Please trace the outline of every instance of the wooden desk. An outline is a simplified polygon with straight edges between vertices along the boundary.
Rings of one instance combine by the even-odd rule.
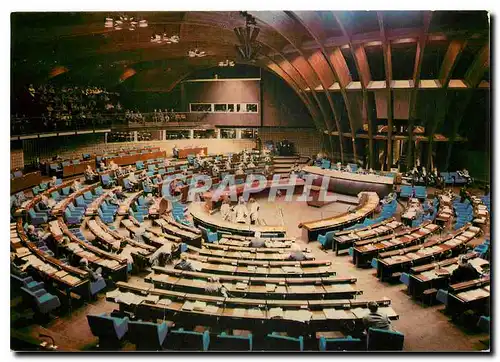
[[[80,163],[67,165],[63,167],[63,176],[64,178],[76,175],[83,174],[87,168],[87,166],[89,166],[94,170],[96,169],[96,165],[95,160],[90,160],[86,161],[80,161]]]
[[[42,179],[40,171],[35,171],[37,172],[32,172],[24,174],[19,177],[15,177],[10,179],[10,190],[11,194],[13,194],[26,189],[39,185],[42,181]]]
[[[342,250],[346,250],[356,242],[396,232],[404,225],[394,218],[389,218],[378,223],[362,228],[354,230],[347,230],[336,232],[333,238],[333,249],[338,256]]]
[[[359,196],[360,198],[360,203],[356,209],[336,216],[319,220],[303,222],[299,224],[299,228],[303,228],[303,239],[308,241],[317,240],[318,235],[326,233],[326,232],[348,227],[359,222],[374,213],[379,203],[379,196],[374,192],[361,192]]]
[[[212,230],[225,231],[235,234],[249,236],[254,236],[256,231],[259,231],[268,235],[272,234],[282,238],[285,234],[287,229],[283,226],[274,226],[254,225],[234,223],[222,220],[222,218],[209,214],[205,208],[205,203],[201,202],[192,202],[189,208],[189,212],[191,213],[194,222],[196,226],[201,225]]]
[[[131,154],[127,154],[120,156],[112,157],[108,158],[104,161],[106,165],[109,165],[111,161],[118,165],[125,165],[134,164],[138,161],[146,161],[150,159],[165,158],[167,153],[164,151],[152,151],[154,152],[141,153]]]
[[[206,147],[193,147],[189,148],[183,148],[178,150],[178,158],[180,159],[184,159],[188,157],[188,155],[198,155],[202,151],[205,156],[208,156],[208,148]]]

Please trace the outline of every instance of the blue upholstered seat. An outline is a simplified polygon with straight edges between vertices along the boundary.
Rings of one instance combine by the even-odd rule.
[[[92,333],[94,336],[98,337],[101,343],[101,340],[120,341],[124,337],[128,330],[128,317],[122,318],[112,317],[104,313],[97,315],[87,315],[87,320]]]
[[[367,335],[367,349],[371,351],[375,350],[379,351],[402,350],[404,343],[404,336],[402,333],[395,331],[372,328],[369,328]]]
[[[253,340],[252,333],[247,336],[241,336],[229,335],[224,332],[220,333],[222,334],[217,335],[215,339],[211,341],[210,350],[229,351],[252,351]]]
[[[210,336],[208,331],[200,332],[190,331],[186,331],[182,328],[175,330],[171,330],[171,332],[168,336],[166,343],[166,349],[179,350],[206,351],[208,350],[210,343]]]
[[[355,338],[348,336],[344,338],[330,338],[320,337],[319,342],[319,351],[346,351],[359,350],[363,350],[367,347],[363,343],[360,338]]]
[[[143,350],[161,350],[166,337],[167,337],[168,329],[166,322],[160,324],[148,322],[138,321],[130,321],[128,324],[128,340],[132,343],[136,345],[138,349]]]
[[[266,346],[266,350],[275,351],[303,351],[304,347],[304,343],[303,336],[296,337],[284,336],[280,335],[276,332],[271,332],[273,333],[267,335],[265,339]]]

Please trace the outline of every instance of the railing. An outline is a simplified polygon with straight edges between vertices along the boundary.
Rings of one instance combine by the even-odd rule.
[[[142,119],[131,119],[123,113],[100,115],[96,115],[90,118],[82,119],[48,119],[44,117],[16,118],[11,116],[11,136],[18,136],[31,134],[50,133],[88,131],[107,129],[133,130],[139,128],[165,128],[192,127],[198,125],[207,117],[208,113],[168,112],[163,112],[163,116],[159,118],[158,113],[151,112],[149,113],[142,113]]]

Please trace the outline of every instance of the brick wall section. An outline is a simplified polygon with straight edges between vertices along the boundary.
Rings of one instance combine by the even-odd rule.
[[[295,144],[295,151],[300,154],[306,156],[314,155],[320,152],[322,147],[322,141],[321,136],[315,128],[284,128],[268,127],[259,129],[259,135],[264,145],[264,142],[270,140],[275,143],[286,139]]]
[[[10,167],[12,171],[12,169],[21,168],[21,170],[24,166],[24,156],[23,151],[24,150],[21,149],[17,150],[11,150],[10,160],[11,158]]]

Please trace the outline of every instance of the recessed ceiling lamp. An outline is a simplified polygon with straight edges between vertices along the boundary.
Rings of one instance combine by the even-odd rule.
[[[205,51],[201,51],[198,49],[193,49],[195,50],[190,50],[188,51],[188,55],[190,58],[201,57],[205,57],[207,55]]]
[[[169,36],[165,33],[161,34],[153,34],[150,41],[153,43],[160,44],[167,43],[165,44],[179,43],[180,39],[181,38],[177,35]]]
[[[218,66],[221,67],[233,67],[235,66],[235,62],[231,60],[226,59],[225,61],[222,61],[218,63]]]
[[[127,29],[131,31],[135,31],[137,27],[142,28],[148,27],[148,22],[145,20],[141,20],[137,21],[134,17],[130,17],[126,15],[123,15],[116,19],[109,17],[105,18],[105,25],[104,23],[105,28],[113,28],[114,30],[118,30]]]

